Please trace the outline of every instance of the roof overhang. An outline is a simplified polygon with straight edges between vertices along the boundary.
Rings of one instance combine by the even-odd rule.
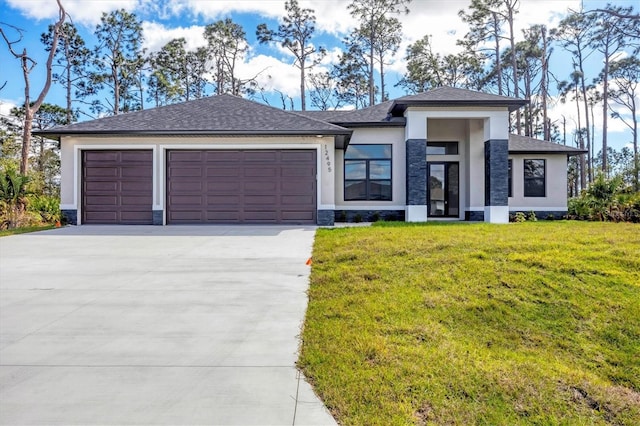
[[[157,137],[170,136],[228,136],[237,137],[248,136],[252,137],[259,136],[271,137],[276,136],[330,136],[346,138],[351,137],[352,131],[348,129],[342,130],[317,130],[299,131],[301,130],[284,131],[280,130],[276,131],[261,130],[253,131],[230,131],[226,130],[204,131],[154,131],[150,130],[140,131],[133,131],[129,130],[123,131],[114,130],[92,131],[57,131],[53,130],[33,131],[33,135],[40,136],[59,141],[61,137],[66,136],[153,136]]]
[[[515,111],[530,102],[527,100],[517,99],[513,98],[508,100],[451,100],[447,101],[439,100],[421,100],[399,101],[394,101],[389,111],[394,115],[400,115],[404,113],[407,108],[414,107],[475,107],[479,108],[486,107],[506,107],[511,112]]]

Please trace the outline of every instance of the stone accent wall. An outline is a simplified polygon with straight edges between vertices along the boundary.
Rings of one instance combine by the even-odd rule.
[[[334,224],[335,218],[334,220],[335,215],[333,210],[317,210],[317,222],[316,220],[317,225],[322,226],[333,226]]]
[[[335,210],[335,222],[365,222],[388,221],[405,221],[405,210]]]
[[[485,206],[508,206],[508,140],[494,140],[485,141]]]
[[[484,221],[484,212],[482,211],[465,211],[465,221],[477,221],[481,222]]]
[[[61,213],[62,221],[68,224],[73,225],[77,225],[78,221],[77,220],[77,210],[61,210]]]
[[[162,210],[153,210],[152,215],[152,221],[153,225],[163,225],[163,219],[164,211]]]
[[[406,141],[406,201],[407,205],[427,205],[427,172],[426,149],[426,140],[422,139],[410,139]]]

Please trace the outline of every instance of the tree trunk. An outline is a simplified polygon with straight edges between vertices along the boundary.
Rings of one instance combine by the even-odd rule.
[[[373,106],[375,103],[375,95],[374,72],[374,27],[373,12],[372,14],[370,24],[370,48],[369,57],[370,61],[369,66],[369,106]]]
[[[576,84],[575,89],[576,102],[577,114],[577,121],[579,144],[579,148],[584,150],[584,139],[582,133],[580,112],[579,95],[578,90]],[[582,153],[579,157],[579,163],[580,189],[582,190],[586,189],[585,161],[584,155]]]
[[[508,18],[510,33],[511,55],[512,68],[513,72],[514,90],[514,97],[519,98],[518,76],[515,43],[514,25],[513,8],[509,3],[508,8]],[[521,114],[519,108],[516,112],[516,127],[518,135],[522,134],[521,123]]]
[[[547,108],[548,98],[548,75],[549,71],[548,66],[548,57],[547,53],[548,47],[546,33],[546,27],[541,27],[541,34],[543,43],[542,68],[542,79],[541,83],[542,99],[543,121],[543,139],[547,141],[551,140],[550,120],[548,118],[548,112]]]
[[[113,111],[114,115],[117,115],[119,111],[120,93],[120,85],[117,70],[117,66],[115,65],[113,66],[112,67],[112,75],[114,82],[114,100]]]
[[[301,67],[300,68],[301,71],[300,76],[300,83],[301,103],[301,107],[302,111],[306,111],[305,86],[305,69],[304,64],[301,59],[300,63]]]
[[[497,14],[496,12],[492,12],[494,29],[495,46],[496,66],[496,70],[498,82],[498,94],[502,96],[503,95],[501,62],[500,57],[499,34],[499,28]]]
[[[606,177],[608,177],[607,152],[608,144],[607,145],[608,122],[608,85],[609,63],[609,57],[608,44],[607,46],[605,56],[605,60],[603,74],[603,106],[602,147],[602,169]]]

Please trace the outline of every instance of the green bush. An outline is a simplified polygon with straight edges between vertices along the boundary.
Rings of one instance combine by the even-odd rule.
[[[40,216],[43,222],[53,224],[61,220],[61,213],[59,205],[59,199],[55,197],[40,195],[34,195],[27,198],[27,210]]]
[[[626,192],[622,178],[618,176],[610,179],[606,179],[603,174],[599,174],[592,184],[578,197],[570,199],[568,203],[568,215],[570,219],[597,221],[628,222],[640,223],[640,192]]]

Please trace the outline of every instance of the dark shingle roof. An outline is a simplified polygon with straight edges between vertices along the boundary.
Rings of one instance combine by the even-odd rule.
[[[410,106],[501,106],[508,107],[510,112],[516,110],[527,103],[526,100],[474,91],[465,89],[443,86],[419,94],[406,96],[399,98],[395,100],[391,109],[395,114],[403,111]]]
[[[107,117],[85,122],[55,128],[37,133],[47,136],[54,136],[78,134],[104,134],[205,135],[211,134],[222,135],[341,135],[349,135],[352,131],[327,122],[285,111],[228,94],[223,94],[199,99],[187,102]]]
[[[508,144],[509,153],[518,154],[530,154],[541,153],[558,154],[577,155],[588,152],[587,151],[551,142],[520,135],[510,134]]]
[[[390,109],[394,101],[387,101],[365,108],[357,110],[317,111],[298,111],[298,113],[306,116],[320,119],[338,125],[350,127],[355,127],[367,125],[368,127],[383,126],[402,126],[406,123],[404,117],[392,117],[390,113]]]

